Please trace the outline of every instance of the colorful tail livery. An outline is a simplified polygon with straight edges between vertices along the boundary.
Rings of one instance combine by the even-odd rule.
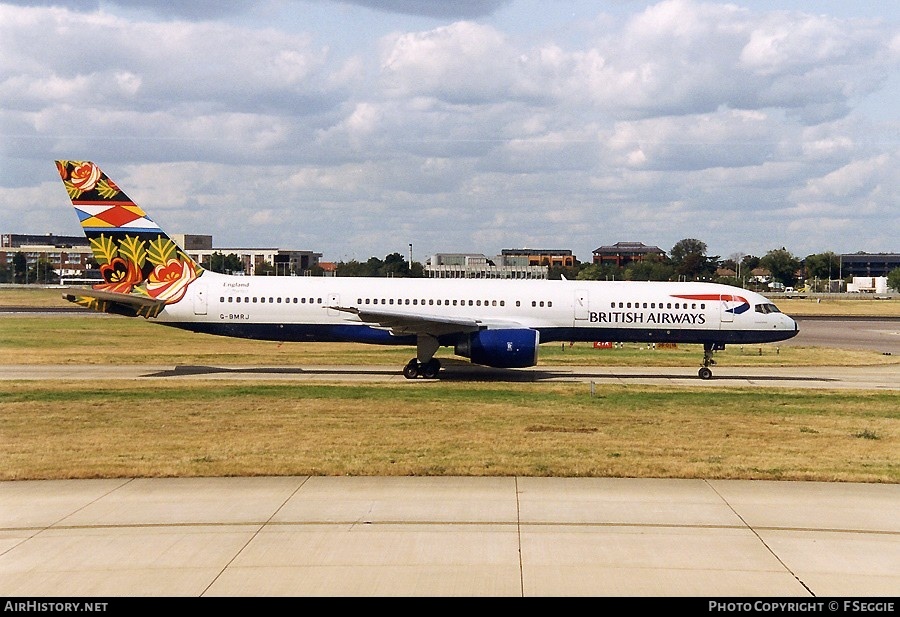
[[[203,274],[203,269],[189,257],[110,179],[94,163],[86,161],[56,161],[57,168],[80,221],[104,280],[74,301],[90,308],[106,312],[129,312],[148,317],[156,317],[165,305],[181,301],[193,281]]]
[[[85,161],[57,161],[58,170],[101,270],[104,281],[89,288],[72,288],[63,297],[91,309],[134,317],[138,315],[165,325],[206,334],[284,342],[350,342],[415,347],[415,356],[401,369],[406,378],[435,378],[442,368],[435,355],[442,346],[476,364],[499,368],[522,368],[536,365],[540,343],[599,341],[700,344],[704,347],[700,378],[711,378],[712,352],[730,343],[769,343],[796,336],[798,324],[760,294],[731,286],[696,282],[552,281],[534,280],[233,276],[203,270],[135,203],[93,163]]]

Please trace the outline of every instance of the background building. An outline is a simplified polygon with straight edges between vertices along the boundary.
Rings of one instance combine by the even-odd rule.
[[[446,253],[439,253],[430,257],[424,266],[425,276],[431,278],[478,278],[501,279],[546,279],[548,275],[548,270],[546,266],[522,264],[503,264],[497,265],[482,254]],[[498,261],[502,262],[502,258],[498,257]]]
[[[891,270],[900,267],[900,254],[894,253],[887,253],[871,254],[862,252],[853,254],[844,254],[840,256],[840,276],[845,279],[850,276],[857,277],[886,277]]]
[[[560,267],[573,267],[575,264],[575,259],[571,250],[553,249],[534,249],[524,248],[522,249],[503,249],[499,258],[499,265],[508,266],[537,266]]]
[[[0,267],[12,267],[16,253],[21,253],[25,256],[27,272],[36,272],[36,276],[40,276],[39,263],[44,263],[48,270],[55,272],[65,282],[101,282],[99,272],[95,270],[92,252],[85,236],[61,236],[53,234],[38,235],[26,234],[1,234],[0,239]]]
[[[172,234],[172,240],[182,247],[189,256],[199,263],[208,262],[211,268],[218,270],[215,259],[234,254],[238,257],[243,267],[241,272],[248,275],[253,275],[271,265],[274,275],[302,275],[319,264],[322,254],[309,251],[303,251],[274,248],[213,248],[212,236],[202,235]]]
[[[39,262],[58,274],[63,284],[91,283],[102,282],[88,241],[85,236],[32,235],[26,234],[1,234],[0,239],[0,267],[12,267],[16,253],[24,253],[27,269],[40,273]],[[216,269],[216,259],[234,254],[239,258],[242,268],[238,273],[251,274],[267,272],[277,275],[302,275],[318,265],[321,253],[273,248],[213,248],[212,235],[172,234],[171,238],[193,259],[199,263],[208,262],[212,269]]]
[[[624,267],[633,262],[641,262],[650,256],[654,256],[660,258],[666,258],[666,252],[656,246],[647,246],[640,242],[618,242],[614,245],[602,246],[593,251],[593,263],[601,265],[613,265],[617,267]]]

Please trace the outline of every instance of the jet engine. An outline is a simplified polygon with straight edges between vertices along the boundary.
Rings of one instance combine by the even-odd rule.
[[[497,368],[520,368],[533,366],[537,363],[539,344],[539,331],[530,329],[486,329],[472,334],[455,345],[455,353],[460,356],[469,358],[473,363]]]

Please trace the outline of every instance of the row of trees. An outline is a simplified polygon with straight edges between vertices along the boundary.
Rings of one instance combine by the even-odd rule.
[[[609,264],[577,263],[571,267],[549,267],[549,278],[553,279],[654,281],[689,280],[719,282],[743,287],[766,286],[755,281],[754,271],[759,268],[768,272],[769,280],[781,283],[784,287],[796,286],[801,279],[815,291],[828,291],[828,281],[836,280],[841,276],[839,255],[832,252],[812,254],[800,260],[784,247],[768,251],[763,257],[737,254],[725,259],[707,254],[707,245],[699,239],[688,238],[678,241],[666,256],[651,256],[644,260],[630,263],[622,267]],[[373,257],[365,262],[353,261],[338,263],[336,275],[341,276],[373,276],[424,277],[424,269],[419,262],[410,263],[399,253],[392,253],[383,260]],[[889,274],[889,286],[900,290],[900,267]]]
[[[754,272],[759,268],[768,272],[769,280],[781,283],[785,287],[796,286],[801,279],[815,291],[828,291],[828,281],[836,280],[841,276],[839,255],[832,252],[812,254],[800,260],[784,247],[768,251],[763,257],[737,254],[725,259],[707,254],[707,244],[697,239],[689,238],[678,241],[666,256],[651,256],[642,261],[633,262],[621,267],[609,264],[577,263],[571,267],[549,267],[549,278],[553,279],[654,281],[689,280],[718,282],[749,288],[756,286],[765,287],[765,283],[756,283]],[[373,257],[365,262],[353,261],[337,264],[337,276],[378,276],[417,277],[424,276],[424,268],[416,261],[411,265],[398,253],[392,253],[383,260]],[[900,268],[890,272],[888,285],[895,289],[900,289]]]
[[[551,267],[548,274],[551,279],[659,281],[676,280],[694,280],[718,282],[752,288],[755,284],[753,271],[760,267],[768,272],[772,280],[787,286],[796,286],[799,279],[803,279],[812,291],[829,291],[828,282],[840,278],[840,256],[832,252],[812,254],[800,259],[784,248],[772,250],[761,257],[750,255],[734,255],[728,259],[707,255],[707,244],[697,239],[689,238],[678,241],[666,256],[651,256],[621,267],[609,264],[577,263],[571,267]],[[361,276],[384,277],[421,277],[425,276],[423,264],[416,262],[410,262],[396,251],[382,259],[372,257],[364,262],[354,260],[337,263],[336,275],[344,277]],[[16,253],[11,265],[0,266],[0,283],[53,283],[59,281],[59,276],[44,257],[28,267],[24,253]],[[220,272],[242,272],[243,266],[239,255],[215,253],[201,264],[208,269]],[[889,273],[888,286],[900,290],[900,267]],[[256,269],[256,273],[262,275],[281,274],[270,263]],[[316,266],[307,274],[322,275],[322,269]],[[723,275],[721,271],[731,271]]]
[[[750,255],[735,255],[727,259],[707,254],[707,245],[702,241],[690,238],[682,240],[675,244],[667,256],[650,256],[642,261],[633,262],[622,267],[610,264],[583,264],[576,267],[577,272],[562,273],[569,279],[572,273],[576,279],[601,280],[665,281],[672,280],[703,281],[718,282],[752,288],[755,282],[754,271],[760,268],[767,271],[771,280],[780,282],[786,286],[793,286],[802,270],[803,262],[783,248],[770,251],[761,257]]]
[[[52,264],[46,257],[41,256],[35,264],[28,265],[24,253],[18,252],[13,256],[12,264],[0,265],[0,283],[32,284],[50,284],[59,282],[59,276]]]

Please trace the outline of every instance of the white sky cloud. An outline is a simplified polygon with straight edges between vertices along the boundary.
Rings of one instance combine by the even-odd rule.
[[[272,0],[254,3],[184,3],[194,8],[173,12],[168,3],[143,0],[83,1],[62,8],[43,1],[0,3],[0,233],[80,233],[53,165],[54,158],[93,159],[169,232],[213,234],[218,246],[277,246],[318,251],[334,260],[404,253],[413,242],[417,260],[438,251],[496,252],[524,246],[571,249],[584,262],[598,245],[637,240],[669,250],[681,238],[699,237],[714,255],[757,254],[784,246],[801,257],[814,252],[898,251],[898,116],[895,108],[900,86],[900,6],[882,2],[806,2],[665,0],[659,2],[498,0],[433,2],[410,0]]]

